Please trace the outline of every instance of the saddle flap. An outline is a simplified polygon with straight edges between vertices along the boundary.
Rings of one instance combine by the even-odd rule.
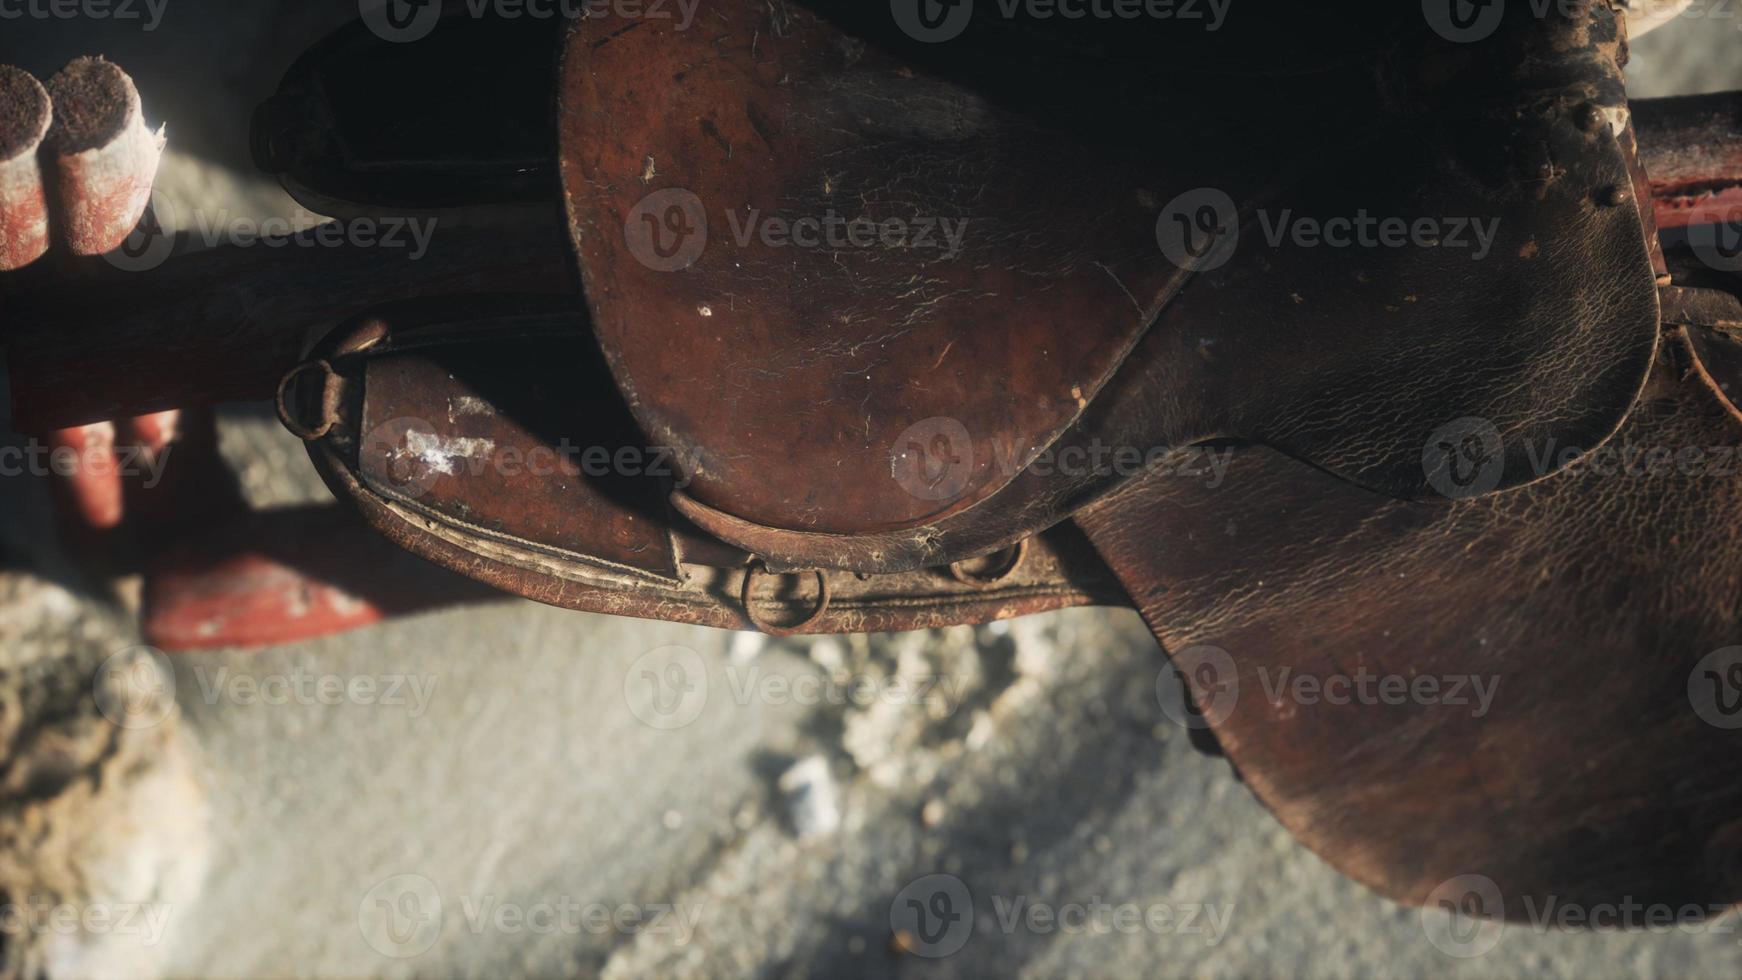
[[[980,622],[1084,604],[1122,602],[1124,596],[1079,532],[1065,525],[990,559],[891,576],[779,575],[741,550],[712,539],[669,510],[666,501],[684,471],[667,448],[645,443],[621,402],[582,313],[557,302],[533,297],[472,296],[386,305],[337,330],[283,381],[279,407],[286,424],[309,443],[311,457],[335,495],[356,505],[365,521],[393,542],[448,569],[522,596],[581,610],[778,633],[896,631]]]
[[[1694,378],[1680,378],[1667,353],[1646,398],[1615,439],[1619,457],[1576,464],[1553,479],[1508,493],[1437,504],[1388,500],[1261,447],[1239,448],[1219,490],[1157,476],[1135,483],[1077,517],[1174,659],[1199,713],[1180,720],[1211,728],[1247,783],[1289,829],[1330,863],[1387,896],[1430,905],[1451,888],[1480,879],[1491,892],[1483,916],[1524,916],[1548,899],[1584,904],[1631,900],[1716,909],[1737,899],[1742,885],[1742,785],[1734,778],[1742,731],[1735,686],[1713,701],[1713,677],[1729,685],[1740,668],[1742,553],[1735,545],[1733,516],[1742,499],[1731,467],[1742,427]]]
[[[548,302],[484,297],[384,307],[337,335],[334,350],[307,363],[286,381],[286,419],[308,438],[341,496],[372,495],[428,528],[462,539],[543,556],[547,564],[584,564],[607,576],[677,580],[677,553],[665,502],[677,470],[667,454],[643,443],[596,354],[584,317]]]
[[[1664,321],[1666,328],[1674,330],[1687,354],[1691,370],[1738,419],[1742,419],[1742,301],[1733,293],[1721,288],[1690,288],[1677,286],[1663,289]]]
[[[668,579],[677,578],[676,557],[664,514],[663,496],[677,470],[667,452],[640,445],[634,428],[612,402],[607,378],[576,379],[574,365],[586,362],[588,336],[527,337],[507,344],[487,337],[440,347],[412,348],[371,358],[363,369],[364,400],[357,472],[371,490],[389,499],[475,529],[476,533],[537,544],[568,560],[589,559]]]

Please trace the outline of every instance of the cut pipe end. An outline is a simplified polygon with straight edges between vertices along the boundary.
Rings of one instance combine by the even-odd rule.
[[[102,58],[78,58],[50,80],[47,89],[53,101],[55,120],[46,142],[54,156],[58,214],[62,221],[61,232],[71,252],[84,256],[105,254],[121,246],[143,218],[164,148],[163,134],[146,129],[140,96],[132,80],[118,67]]]
[[[26,154],[35,155],[50,129],[54,119],[50,95],[43,85],[29,73],[10,65],[0,65],[0,161],[9,161]]]
[[[54,112],[48,91],[31,74],[15,67],[0,65],[0,272],[14,270],[34,262],[48,251],[50,240],[46,195],[38,154],[52,124]]]
[[[131,78],[117,66],[100,57],[82,57],[71,62],[48,82],[47,89],[55,108],[53,125],[49,140],[51,148],[59,154],[69,154],[101,148],[117,140],[142,113],[140,96]]]

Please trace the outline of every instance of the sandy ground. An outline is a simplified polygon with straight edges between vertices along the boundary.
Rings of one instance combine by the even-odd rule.
[[[289,647],[215,652],[175,659],[173,729],[199,785],[159,791],[158,804],[128,817],[127,850],[146,868],[90,874],[82,886],[108,902],[149,900],[166,915],[158,935],[115,934],[71,972],[159,971],[174,976],[1065,976],[1733,976],[1742,971],[1742,934],[1558,933],[1509,926],[1492,952],[1469,960],[1447,957],[1429,939],[1445,922],[1373,897],[1292,842],[1220,761],[1197,753],[1160,708],[1161,654],[1133,613],[1080,610],[993,627],[890,636],[791,641],[578,614],[507,600]],[[73,53],[105,53],[136,73],[153,114],[172,120],[166,189],[243,215],[289,212],[278,191],[244,175],[246,112],[298,50],[347,13],[342,5],[176,0],[153,33],[106,25],[0,27],[0,58],[48,74]],[[14,600],[0,609],[1,681],[17,690],[41,681],[27,664],[90,665],[132,642],[114,615],[45,581],[57,571],[43,534],[40,486],[0,484],[0,556],[47,572],[7,576]],[[1706,19],[1671,27],[1637,45],[1634,85],[1641,96],[1742,86],[1742,21]],[[225,411],[224,450],[263,507],[325,498],[299,446],[255,405]],[[958,921],[935,941],[897,950],[890,939],[951,883],[959,882]]]

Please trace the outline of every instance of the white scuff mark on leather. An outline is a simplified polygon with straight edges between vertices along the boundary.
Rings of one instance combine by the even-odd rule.
[[[1631,114],[1628,105],[1608,105],[1599,107],[1603,118],[1608,124],[1612,135],[1617,139],[1621,139],[1631,122]]]
[[[452,476],[455,472],[454,464],[456,460],[482,458],[492,453],[496,447],[492,439],[461,437],[448,437],[413,430],[406,433],[406,446],[408,451],[430,470]]]
[[[453,422],[457,417],[490,415],[493,411],[493,406],[486,400],[475,396],[467,395],[453,396],[449,401],[449,420]]]

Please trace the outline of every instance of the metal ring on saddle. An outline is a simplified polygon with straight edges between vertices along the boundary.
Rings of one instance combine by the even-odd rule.
[[[276,406],[280,421],[290,432],[306,442],[312,442],[324,438],[331,430],[338,420],[338,378],[330,363],[323,358],[298,365],[286,374],[279,384],[276,395]],[[305,425],[291,410],[288,400],[291,387],[306,373],[315,369],[323,371],[325,375],[320,403],[320,420],[318,425],[313,427]]]
[[[949,571],[953,578],[965,585],[988,586],[1000,584],[1014,575],[1021,567],[1025,560],[1030,539],[1025,538],[1008,549],[1010,557],[990,573],[975,573],[968,570],[965,561],[955,562],[948,566]]]
[[[757,560],[747,570],[743,582],[741,600],[745,614],[757,629],[771,636],[782,637],[803,633],[818,623],[826,613],[829,607],[831,596],[829,581],[826,572],[820,570],[813,572],[819,583],[819,596],[816,608],[802,621],[794,625],[783,626],[772,623],[759,616],[752,601],[754,587],[760,575],[772,575],[763,561]]]

